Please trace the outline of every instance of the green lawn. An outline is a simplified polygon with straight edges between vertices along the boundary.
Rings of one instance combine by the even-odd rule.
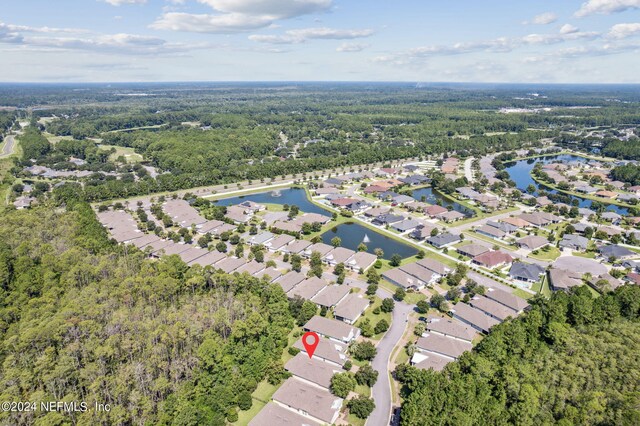
[[[513,294],[522,298],[526,300],[532,298],[534,295],[528,292],[518,288],[513,291]]]
[[[113,148],[117,151],[109,157],[111,161],[115,160],[122,155],[128,163],[137,163],[143,161],[143,155],[137,154],[133,148],[116,146],[108,145],[98,145],[99,148],[103,150],[109,150]]]
[[[381,320],[385,319],[389,325],[391,325],[392,317],[391,313],[380,312],[377,316],[373,311],[382,304],[382,299],[376,296],[374,300],[374,305],[369,306],[361,318],[356,322],[358,327],[363,320],[368,319],[373,327]],[[380,333],[372,337],[373,340],[378,340],[383,337],[384,333]]]
[[[535,283],[532,286],[532,290],[542,294],[542,295],[546,297],[550,297],[552,292],[549,286],[548,280],[546,276],[544,277],[543,277],[542,281]]]
[[[560,250],[556,247],[551,247],[549,251],[545,251],[541,249],[537,252],[539,253],[535,255],[532,253],[529,254],[528,257],[539,260],[548,261],[553,261],[557,259],[560,255],[561,254]]]
[[[465,231],[464,234],[466,234],[470,236],[487,242],[491,244],[491,246],[496,245],[503,248],[512,250],[517,248],[517,247],[494,239],[475,232],[473,231]]]
[[[252,395],[253,401],[252,407],[246,411],[238,411],[238,421],[232,424],[239,426],[246,426],[270,400],[273,395],[279,387],[272,385],[265,381],[259,383],[257,388]]]
[[[594,252],[579,252],[573,251],[572,254],[574,256],[582,257],[586,258],[593,259],[596,257],[596,253]]]

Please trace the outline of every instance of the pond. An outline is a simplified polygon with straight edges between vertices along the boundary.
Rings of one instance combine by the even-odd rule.
[[[538,185],[531,176],[531,172],[536,163],[548,164],[555,162],[560,162],[564,163],[575,162],[588,163],[592,161],[583,157],[567,154],[562,155],[542,157],[534,159],[522,160],[505,164],[506,170],[509,174],[511,178],[516,184],[517,188],[524,192],[529,185],[533,185],[537,191],[532,195],[536,196],[538,190],[543,189],[550,194],[558,193],[558,191]],[[607,205],[606,210],[625,215],[629,212],[626,208],[614,205]],[[581,197],[573,196],[570,198],[577,199],[579,203],[579,207],[591,208],[592,201]]]
[[[356,223],[344,223],[322,234],[322,241],[327,244],[331,245],[331,239],[337,236],[342,240],[341,246],[349,249],[356,250],[359,244],[363,242],[367,245],[367,252],[374,253],[374,248],[381,248],[384,252],[383,258],[389,260],[393,254],[398,254],[403,258],[411,257],[417,254],[417,249]]]
[[[226,206],[238,204],[247,200],[259,203],[297,205],[301,211],[309,213],[316,213],[330,216],[332,212],[316,205],[309,201],[307,197],[304,189],[296,188],[283,189],[265,192],[239,196],[215,200],[214,201],[217,205]]]
[[[430,204],[437,204],[442,206],[446,208],[450,208],[454,210],[464,214],[469,217],[473,216],[474,212],[464,206],[445,197],[441,194],[434,190],[430,187],[426,187],[412,191],[412,197],[418,201],[423,201]]]

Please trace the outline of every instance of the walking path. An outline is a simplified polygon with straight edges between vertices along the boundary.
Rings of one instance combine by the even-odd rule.
[[[15,139],[13,135],[7,135],[5,138],[3,148],[1,153],[0,154],[0,159],[5,158],[10,156],[14,154],[15,148]]]

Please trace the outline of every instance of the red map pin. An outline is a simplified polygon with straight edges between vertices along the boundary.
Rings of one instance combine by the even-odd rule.
[[[306,332],[302,338],[302,342],[306,350],[306,351],[310,358],[312,357],[315,350],[319,343],[319,336],[314,332]]]

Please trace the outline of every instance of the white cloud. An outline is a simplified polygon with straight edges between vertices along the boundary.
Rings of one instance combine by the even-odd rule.
[[[268,16],[274,19],[285,19],[323,11],[328,9],[332,4],[332,0],[197,0],[201,3],[208,5],[218,11],[226,13],[235,13],[254,16]]]
[[[282,35],[253,35],[249,36],[250,40],[264,43],[279,44],[289,44],[302,43],[310,39],[329,39],[336,40],[351,39],[367,37],[373,34],[373,30],[369,29],[359,30],[344,30],[323,27],[319,28],[312,28],[291,30],[287,31]]]
[[[350,43],[344,43],[339,46],[336,49],[337,52],[359,52],[365,49],[370,46],[368,44]]]
[[[114,6],[118,6],[128,4],[144,4],[148,1],[146,0],[103,0],[107,3]]]
[[[557,21],[558,17],[555,13],[550,12],[546,12],[541,14],[534,17],[531,22],[525,22],[525,24],[546,25],[550,24]]]
[[[567,34],[571,34],[579,32],[579,29],[576,27],[570,24],[564,24],[560,29],[560,34],[566,35]]]
[[[640,23],[620,23],[622,24],[617,24],[612,27],[609,32],[608,36],[615,39],[621,39],[633,36],[640,33]]]
[[[172,12],[174,13],[166,13],[149,27],[154,29],[206,33],[232,33],[243,32],[263,28],[270,25],[273,21],[267,17],[254,16],[238,14],[225,14],[221,15],[199,14],[195,14]]]
[[[607,14],[623,12],[627,10],[640,9],[640,0],[588,0],[587,2],[583,3],[580,9],[575,14],[576,17],[583,17],[598,14]]]
[[[277,20],[294,18],[299,16],[326,11],[332,6],[333,0],[201,0],[197,1],[208,6],[220,13],[210,14],[196,14],[169,12],[165,13],[150,26],[154,29],[192,32],[209,33],[231,33],[244,32],[272,26]]]

